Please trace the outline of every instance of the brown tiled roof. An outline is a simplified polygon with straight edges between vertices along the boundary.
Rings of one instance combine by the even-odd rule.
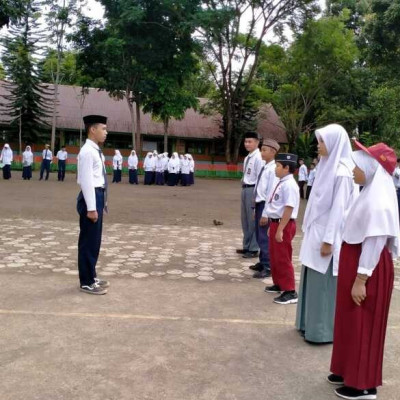
[[[83,109],[83,115],[100,114],[108,117],[108,131],[113,132],[131,133],[130,113],[125,99],[119,100],[110,97],[107,92],[91,88],[85,98]],[[171,120],[169,124],[169,135],[175,137],[203,139],[222,138],[222,134],[219,130],[220,116],[205,116],[192,109],[188,109],[183,120]],[[66,129],[79,130],[81,121],[80,112],[80,99],[81,87],[59,85],[59,101],[57,123],[57,129]],[[282,143],[286,143],[287,139],[284,126],[271,105],[266,105],[261,108],[259,115],[258,132],[263,138],[273,138]],[[152,120],[151,115],[141,113],[141,126],[142,134],[157,135],[163,135],[163,124]],[[5,93],[2,80],[0,82],[0,95]],[[0,122],[8,122],[7,117],[0,114]],[[207,99],[199,99],[201,104],[205,103]],[[48,85],[50,89],[53,85]]]

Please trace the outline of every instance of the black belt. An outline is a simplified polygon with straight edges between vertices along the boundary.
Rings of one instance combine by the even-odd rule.
[[[95,187],[95,190],[99,190],[104,192],[105,190],[105,188],[103,187]]]
[[[246,188],[255,187],[255,184],[242,184],[242,188]]]
[[[276,219],[272,218],[269,218],[269,221],[272,222],[276,223],[280,223],[281,219],[281,218]],[[288,221],[294,221],[296,220],[292,218]]]

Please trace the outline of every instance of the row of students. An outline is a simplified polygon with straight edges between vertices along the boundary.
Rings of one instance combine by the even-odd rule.
[[[357,151],[352,152],[347,132],[340,125],[334,124],[316,131],[321,160],[316,173],[315,184],[308,203],[303,224],[304,236],[300,252],[300,258],[303,264],[300,286],[300,299],[297,310],[296,327],[308,343],[333,343],[330,383],[341,386],[334,391],[339,397],[349,399],[376,399],[377,389],[382,383],[382,370],[385,336],[394,276],[393,259],[399,256],[399,211],[392,176],[396,166],[396,156],[394,150],[382,143],[367,148],[355,141]],[[255,187],[256,223],[268,226],[268,247],[259,242],[269,254],[273,285],[265,288],[266,292],[281,293],[273,302],[280,304],[297,303],[294,281],[294,272],[291,258],[292,242],[296,229],[296,220],[299,202],[299,190],[293,176],[296,164],[296,156],[291,154],[277,154],[275,172],[279,179],[264,208],[268,221],[257,218],[257,197],[264,170],[259,173]],[[255,146],[245,162],[245,174],[251,175],[247,169],[252,157],[258,158],[257,148],[257,136],[246,136],[245,143],[254,138]],[[363,186],[360,195],[357,183]],[[268,157],[262,156],[269,165]]]
[[[26,146],[25,150],[22,154],[22,167],[23,165],[22,178],[29,181],[32,177],[32,167],[34,160],[34,156],[30,146]],[[3,170],[3,178],[7,180],[11,178],[11,166],[13,159],[13,153],[9,145],[10,144],[5,144],[0,155],[0,162],[4,163]],[[46,143],[45,148],[42,152],[42,160],[40,170],[40,180],[42,180],[45,172],[46,172],[45,180],[48,180],[50,171],[50,167],[53,160],[53,156],[49,145]],[[68,157],[65,147],[63,146],[58,152],[56,156],[58,160],[58,181],[64,181],[65,177],[66,162]]]

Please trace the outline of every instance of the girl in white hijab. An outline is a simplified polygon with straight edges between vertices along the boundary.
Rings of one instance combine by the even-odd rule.
[[[119,150],[115,149],[115,154],[113,158],[113,179],[112,183],[117,183],[121,182],[123,158]]]
[[[6,143],[3,148],[0,155],[0,163],[3,163],[3,179],[7,180],[11,178],[11,166],[13,159],[13,153],[8,143]]]
[[[186,153],[183,157],[183,158],[181,161],[181,182],[182,186],[190,186],[190,182],[189,177],[190,179],[190,161]]]
[[[155,158],[153,154],[154,153],[148,152],[144,161],[143,167],[145,172],[144,184],[147,185],[151,185],[154,183],[155,175]]]
[[[163,162],[164,180],[165,185],[168,181],[168,165],[169,161],[168,152],[164,152],[163,155],[164,155]]]
[[[168,164],[168,186],[176,186],[178,182],[177,182],[179,170],[180,170],[180,161],[178,155],[178,153],[174,152],[171,157]]]
[[[138,158],[135,150],[132,150],[130,155],[128,158],[129,181],[130,184],[138,184],[138,177],[137,173],[138,163]]]
[[[382,384],[382,368],[387,322],[394,279],[393,259],[399,256],[399,218],[395,188],[391,177],[396,165],[396,156],[394,150],[382,143],[367,148],[355,141],[355,146],[362,151],[353,152],[353,159],[356,165],[353,172],[355,182],[363,185],[363,189],[350,211],[344,227],[342,248],[340,254],[333,350],[332,354],[330,382],[345,385],[335,390],[338,396],[346,399],[353,398],[375,399],[377,392],[376,388]]]
[[[321,158],[307,206],[302,227],[304,234],[300,252],[300,259],[302,263],[302,270],[296,320],[296,326],[306,341],[316,343],[330,343],[333,339],[333,329],[339,256],[345,219],[358,191],[353,183],[352,174],[353,163],[351,159],[351,144],[347,133],[344,128],[336,124],[332,124],[316,131],[316,135],[318,142],[318,150]]]
[[[190,174],[189,181],[190,185],[194,185],[194,179],[195,163],[193,158],[191,154],[187,154],[188,160],[189,158],[190,166]]]
[[[156,185],[164,185],[164,154],[160,154],[157,156],[156,163]]]
[[[23,164],[22,178],[25,180],[30,180],[32,177],[33,154],[30,146],[26,146],[25,150],[22,154],[22,166]]]

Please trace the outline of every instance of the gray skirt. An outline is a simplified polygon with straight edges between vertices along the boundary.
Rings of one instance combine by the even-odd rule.
[[[316,343],[328,343],[333,341],[333,332],[335,312],[336,294],[337,278],[332,275],[332,260],[325,275],[303,265],[302,268],[298,302],[295,327],[304,335],[305,340]]]

